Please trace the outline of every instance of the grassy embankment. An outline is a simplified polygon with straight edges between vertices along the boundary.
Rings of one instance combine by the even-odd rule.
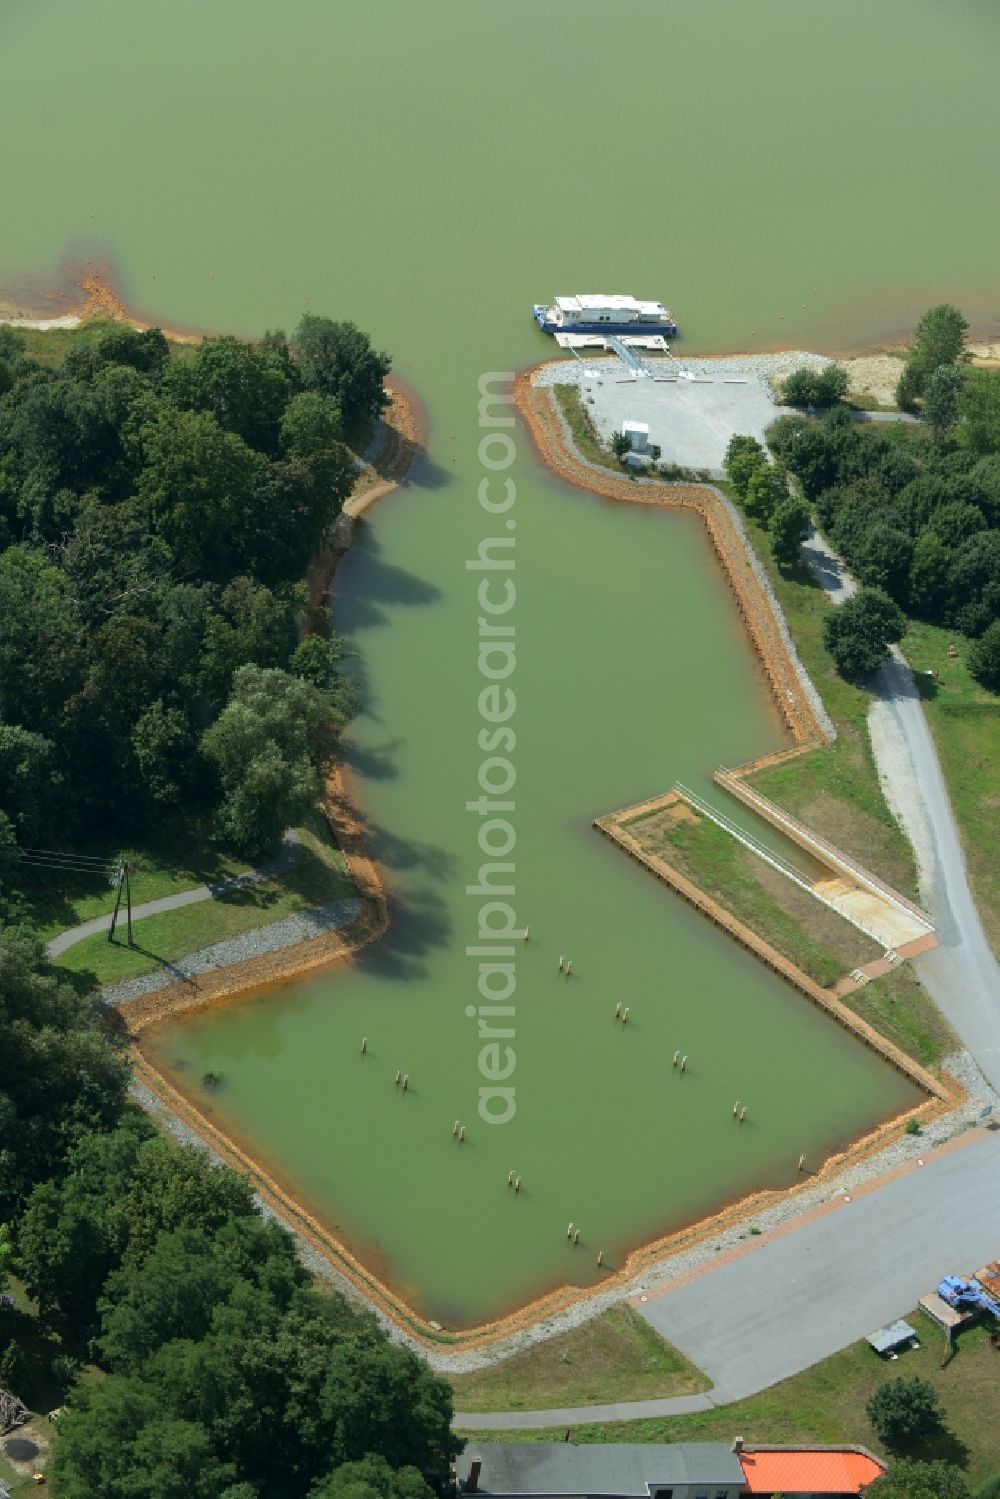
[[[570,384],[561,384],[553,387],[553,394],[568,425],[578,452],[584,459],[622,474],[622,465],[600,438],[578,386]]]
[[[664,1341],[630,1306],[621,1305],[567,1333],[551,1338],[484,1370],[451,1377],[456,1408],[474,1411],[548,1409],[614,1401],[685,1395],[708,1389],[710,1381],[681,1354]]]
[[[779,765],[763,769],[748,777],[749,783],[911,898],[917,897],[916,869],[911,847],[885,804],[865,724],[871,696],[838,676],[822,641],[823,618],[832,606],[804,565],[783,573],[771,558],[767,534],[745,516],[746,529],[764,565],[784,611],[799,654],[837,729],[837,741]],[[846,996],[844,1001],[868,1022],[919,1061],[932,1064],[956,1044],[949,1026],[907,966]]]
[[[946,780],[963,845],[971,883],[986,933],[995,952],[1000,953],[1000,862],[996,854],[1000,843],[1000,796],[997,791],[997,767],[1000,762],[1000,703],[973,680],[966,666],[969,642],[959,634],[913,620],[900,647],[916,672],[934,670],[936,679],[918,677],[926,714]],[[950,645],[959,653],[954,659],[947,656]]]
[[[334,845],[324,820],[317,814],[310,826],[298,829],[301,844],[296,861],[280,873],[252,885],[227,891],[202,902],[134,921],[134,948],[126,946],[123,924],[113,945],[103,933],[87,938],[65,952],[58,961],[58,968],[80,976],[87,986],[110,983],[150,971],[211,944],[306,909],[354,895],[356,891],[342,854]],[[133,882],[133,908],[141,902],[204,882],[172,862],[167,867],[155,865]],[[113,892],[103,895],[90,894],[81,900],[86,912],[75,919],[82,920],[113,908]],[[177,850],[166,849],[163,856],[169,861]],[[231,862],[223,857],[218,862],[225,869]],[[61,922],[57,929],[73,922]]]
[[[1000,1470],[996,1433],[1000,1428],[1000,1352],[991,1347],[986,1326],[969,1326],[958,1334],[954,1356],[941,1368],[941,1332],[919,1311],[907,1315],[922,1340],[922,1348],[905,1353],[895,1365],[882,1362],[865,1343],[858,1343],[761,1394],[729,1406],[684,1416],[573,1427],[572,1439],[579,1442],[627,1442],[730,1441],[739,1433],[749,1443],[825,1443],[860,1442],[886,1455],[864,1412],[865,1403],[880,1383],[897,1375],[920,1376],[934,1386],[944,1410],[947,1430],[922,1456],[940,1456],[964,1466],[969,1483],[975,1487]],[[457,1406],[468,1411],[516,1407],[501,1400],[505,1365],[481,1374],[454,1379]],[[566,1358],[583,1386],[591,1358],[598,1369],[616,1335],[592,1327],[565,1334],[559,1356]],[[550,1376],[539,1345],[520,1356],[520,1408],[546,1408]],[[565,1428],[480,1433],[483,1441],[558,1441],[564,1438]],[[616,1389],[614,1398],[642,1398],[649,1388],[635,1384]]]
[[[693,815],[674,820],[654,812],[625,823],[630,834],[647,853],[661,856],[820,984],[830,988],[850,970],[882,955],[880,946],[786,877],[772,869],[707,818]]]

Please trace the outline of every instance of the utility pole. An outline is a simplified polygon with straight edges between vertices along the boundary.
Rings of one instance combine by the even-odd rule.
[[[121,899],[123,884],[125,880],[127,867],[124,862],[120,862],[115,871],[116,894],[111,923],[108,932],[108,943],[113,942],[117,923]],[[131,909],[129,900],[129,937],[131,946]]]
[[[130,864],[124,860],[117,866],[114,877],[116,885],[115,903],[111,922],[108,933],[108,941],[113,942],[117,925],[123,889],[125,893],[127,920],[127,944],[130,949],[134,946],[132,924],[131,890],[130,883]]]

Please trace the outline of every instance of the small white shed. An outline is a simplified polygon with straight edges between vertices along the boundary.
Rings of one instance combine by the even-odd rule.
[[[625,420],[622,424],[622,433],[629,438],[632,451],[641,453],[648,451],[649,441],[649,429],[648,424],[636,421]]]

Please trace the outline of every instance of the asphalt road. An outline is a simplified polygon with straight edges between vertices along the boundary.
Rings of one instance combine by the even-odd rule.
[[[132,906],[132,920],[177,909],[221,896],[229,892],[258,883],[283,871],[293,863],[298,854],[299,842],[297,833],[289,828],[284,835],[281,854],[267,866],[209,885],[204,885],[137,905]],[[74,945],[97,933],[110,930],[113,913],[109,912],[79,924],[60,933],[45,945],[49,959],[55,959]],[[124,899],[119,914],[119,925],[124,932],[126,918]]]
[[[889,1321],[912,1311],[921,1296],[934,1289],[946,1273],[969,1273],[997,1256],[1000,1242],[1000,1131],[978,1130],[926,1162],[844,1200],[786,1232],[753,1240],[739,1256],[636,1306],[641,1315],[713,1380],[713,1389],[705,1395],[536,1412],[462,1413],[454,1422],[469,1429],[505,1429],[573,1425],[588,1422],[681,1414],[741,1400],[818,1362]],[[922,1317],[917,1330],[925,1339],[939,1336],[934,1325]]]
[[[941,946],[912,960],[919,977],[994,1089],[1000,1091],[1000,966],[989,947],[971,891],[949,797],[913,674],[897,647],[874,680],[875,699],[869,712],[869,729],[873,751],[886,799],[909,836],[917,862],[921,898],[938,931]],[[839,558],[815,531],[803,545],[804,556],[824,590],[839,604],[857,590]]]

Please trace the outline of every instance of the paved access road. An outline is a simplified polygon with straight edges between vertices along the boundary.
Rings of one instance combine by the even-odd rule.
[[[741,1400],[820,1361],[888,1321],[905,1314],[948,1273],[968,1273],[995,1257],[1000,1239],[1000,1131],[975,1130],[917,1165],[802,1219],[792,1230],[754,1240],[733,1258],[637,1305],[639,1313],[713,1380],[713,1389],[704,1395],[547,1411],[457,1415],[454,1425],[483,1430],[556,1426],[687,1413]],[[918,1331],[928,1339],[938,1336],[932,1323],[922,1320]]]
[[[1000,1091],[1000,967],[988,944],[971,891],[949,797],[913,674],[897,647],[874,680],[875,698],[869,713],[869,733],[885,797],[910,838],[917,862],[921,897],[937,929],[941,946],[912,960],[919,977],[994,1089]],[[815,531],[803,545],[805,559],[826,592],[838,605],[857,590],[841,560]]]
[[[132,908],[132,920],[173,910],[221,896],[229,892],[255,884],[284,871],[297,857],[299,845],[298,833],[290,829],[284,834],[282,851],[274,861],[265,867],[248,872],[211,885],[205,885],[143,903]],[[110,929],[113,913],[109,912],[63,931],[45,945],[50,959],[55,959],[71,947],[91,936]],[[125,912],[124,905],[119,913],[119,922],[124,926]]]

